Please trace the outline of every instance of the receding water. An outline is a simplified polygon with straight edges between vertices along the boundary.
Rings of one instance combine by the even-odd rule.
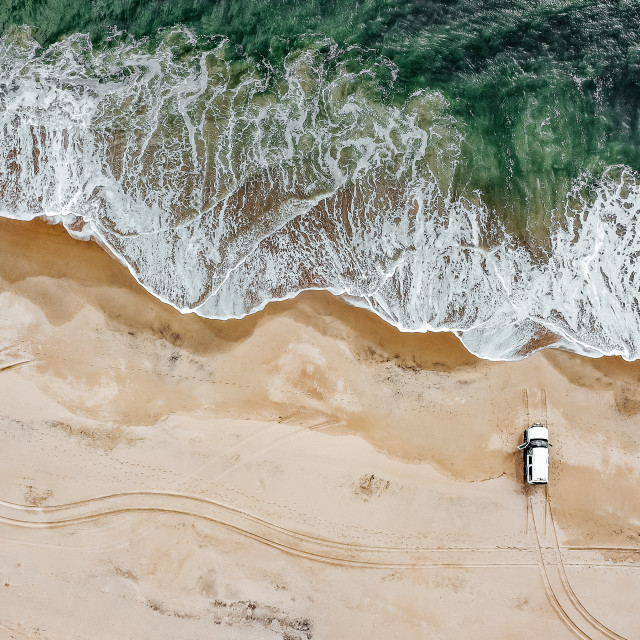
[[[546,343],[593,355],[613,353],[637,359],[640,333],[638,271],[640,45],[639,9],[623,3],[425,2],[403,3],[228,2],[71,4],[49,2],[0,7],[4,29],[0,51],[0,215],[25,219],[44,216],[61,221],[75,237],[94,237],[113,251],[149,291],[180,309],[215,318],[239,317],[304,289],[319,288],[345,295],[403,330],[457,330],[470,350],[485,358],[517,358]]]

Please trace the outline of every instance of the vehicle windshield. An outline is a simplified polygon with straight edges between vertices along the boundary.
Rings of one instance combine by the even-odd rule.
[[[545,440],[541,439],[534,439],[530,441],[529,445],[532,447],[543,447],[547,448],[549,443]]]

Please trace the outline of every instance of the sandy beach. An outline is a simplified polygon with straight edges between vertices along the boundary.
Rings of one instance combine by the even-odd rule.
[[[214,321],[182,314],[147,293],[125,268],[94,243],[72,240],[60,227],[0,219],[0,637],[32,640],[208,638],[225,639],[417,639],[638,638],[640,575],[640,365],[615,358],[590,359],[550,349],[517,362],[489,362],[472,357],[452,334],[403,334],[371,314],[323,292],[308,292],[242,320]],[[524,428],[533,421],[547,421],[552,444],[549,488],[524,486],[521,454],[516,451]]]

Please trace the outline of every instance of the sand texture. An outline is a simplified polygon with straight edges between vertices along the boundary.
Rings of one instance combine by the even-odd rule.
[[[514,363],[480,361],[464,350],[454,335],[403,335],[374,316],[323,293],[310,292],[242,320],[221,322],[182,315],[145,292],[125,269],[95,244],[72,240],[58,228],[40,223],[0,222],[0,637],[24,640],[125,639],[415,639],[640,638],[640,365],[613,358],[593,360],[550,349]],[[523,486],[520,453],[514,451],[528,422],[547,420],[552,441],[549,490]]]

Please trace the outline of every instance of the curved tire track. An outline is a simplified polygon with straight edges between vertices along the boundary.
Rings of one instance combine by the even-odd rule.
[[[529,496],[529,500],[537,546],[541,576],[547,597],[552,607],[565,624],[575,635],[583,640],[594,640],[602,638],[609,640],[626,640],[599,621],[585,608],[577,597],[571,586],[566,573],[557,536],[556,527],[551,510],[551,504],[545,491],[544,503],[539,502],[538,507],[544,507],[545,518],[548,510],[556,562],[552,567],[544,560],[543,545],[543,537],[536,521],[534,500]],[[557,571],[563,594],[566,598],[565,606],[569,602],[570,607],[563,606],[559,598],[559,594],[554,590],[549,575],[551,569]],[[581,621],[580,627],[576,621]],[[585,630],[585,622],[588,628]]]
[[[544,588],[548,599],[553,609],[563,622],[567,628],[582,640],[592,640],[592,638],[584,633],[575,623],[557,598],[550,581],[547,566],[544,560],[538,526],[536,522],[533,500],[529,497],[531,511],[534,531],[537,543],[539,566]]]
[[[582,604],[576,595],[571,586],[566,573],[557,536],[555,521],[553,517],[551,502],[547,493],[547,500],[552,534],[559,572],[565,591],[576,609],[581,614],[583,618],[611,640],[625,640],[625,639],[596,619]]]
[[[548,485],[545,489],[544,499],[545,535],[546,533],[546,519],[548,511],[550,523],[557,569],[564,593],[569,600],[573,609],[590,627],[589,632],[595,632],[597,636],[603,636],[610,640],[626,640],[596,619],[582,604],[571,587],[564,565],[558,540],[556,526],[551,507]],[[552,590],[542,552],[541,537],[535,521],[535,512],[532,498],[529,499],[538,549],[545,589],[551,589],[551,594],[546,592],[553,607],[556,603],[561,610],[558,615],[565,620],[565,615],[570,621],[570,628],[581,637],[591,639],[570,618],[566,610],[562,608],[555,594]],[[539,388],[539,411],[544,417],[544,424],[548,427],[548,405],[546,388]],[[529,420],[529,393],[526,389],[524,393],[526,407]]]
[[[392,569],[409,569],[438,566],[445,567],[480,567],[535,566],[534,549],[530,547],[507,548],[491,547],[451,548],[425,547],[379,546],[341,542],[303,533],[277,525],[233,507],[204,498],[166,492],[130,492],[101,496],[63,505],[33,507],[0,501],[0,523],[24,528],[45,529],[73,526],[123,514],[140,513],[172,514],[193,517],[216,523],[247,537],[287,553],[311,560],[340,565]]]

